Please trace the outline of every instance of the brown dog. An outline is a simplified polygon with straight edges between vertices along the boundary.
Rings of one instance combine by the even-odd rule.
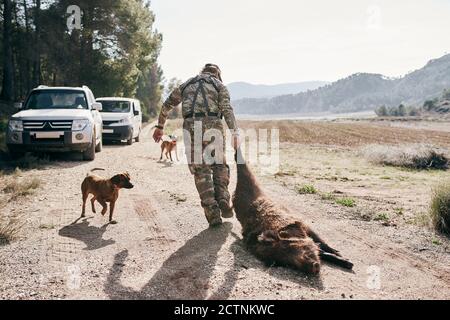
[[[172,155],[172,151],[175,151],[177,161],[179,161],[178,157],[177,148],[177,138],[172,136],[170,136],[171,141],[163,141],[161,145],[161,153],[160,162],[163,158],[163,155],[165,151],[166,160],[167,158],[168,160],[170,155],[170,160],[173,162]]]
[[[102,206],[102,210],[101,214],[105,216],[107,209],[107,203],[110,202],[110,211],[109,222],[112,224],[118,223],[112,220],[116,201],[117,201],[119,194],[119,190],[123,188],[127,189],[131,189],[134,187],[130,180],[130,176],[127,172],[113,176],[111,179],[106,179],[96,175],[90,174],[85,178],[81,186],[83,201],[82,213],[81,218],[85,217],[85,210],[86,204],[89,194],[93,194],[93,198],[91,200],[93,214],[96,213],[95,206],[95,201],[98,201]],[[90,172],[102,170],[105,169],[94,169]]]

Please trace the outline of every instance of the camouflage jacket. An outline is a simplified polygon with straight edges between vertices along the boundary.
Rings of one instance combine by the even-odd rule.
[[[236,130],[238,129],[233,110],[230,104],[230,96],[227,88],[222,82],[209,73],[203,73],[190,79],[172,92],[168,98],[164,103],[161,110],[159,118],[159,125],[163,127],[165,123],[169,113],[173,108],[182,103],[182,112],[183,118],[193,114],[200,113],[204,114],[213,113],[223,116],[230,130]]]

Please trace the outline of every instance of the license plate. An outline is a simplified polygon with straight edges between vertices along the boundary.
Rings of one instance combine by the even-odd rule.
[[[103,133],[107,133],[110,134],[114,133],[114,130],[112,129],[103,129]]]
[[[61,132],[36,132],[35,135],[36,139],[59,139],[65,133]]]

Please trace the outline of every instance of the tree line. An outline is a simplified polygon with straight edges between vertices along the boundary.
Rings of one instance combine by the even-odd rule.
[[[387,107],[384,105],[379,107],[375,109],[375,113],[380,117],[395,117],[416,116],[420,116],[423,112],[427,113],[432,112],[445,113],[449,112],[450,108],[450,89],[445,89],[440,97],[430,100],[425,101],[422,107],[406,106],[403,104],[401,104],[397,107]]]
[[[0,99],[9,102],[23,100],[29,91],[39,85],[60,86],[89,86],[97,97],[104,96],[122,96],[139,98],[144,106],[144,112],[148,115],[155,115],[158,110],[163,92],[163,72],[158,62],[163,37],[154,27],[155,16],[150,7],[150,1],[143,0],[2,0],[0,11],[0,64],[1,90]]]

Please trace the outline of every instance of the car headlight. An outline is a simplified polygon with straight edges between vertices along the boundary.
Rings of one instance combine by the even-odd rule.
[[[121,119],[118,123],[124,125],[130,124],[131,122],[130,118],[123,118],[125,119]]]
[[[19,120],[10,120],[9,123],[9,127],[11,131],[23,131],[23,121]]]
[[[89,120],[74,120],[72,126],[72,131],[81,131],[85,129],[89,124],[90,123]]]

